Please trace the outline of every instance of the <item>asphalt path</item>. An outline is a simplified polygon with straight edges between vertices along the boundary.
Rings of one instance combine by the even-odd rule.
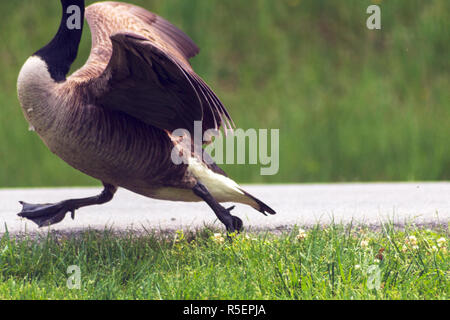
[[[392,223],[399,226],[414,224],[418,226],[448,225],[450,214],[450,183],[445,182],[435,183],[416,183],[311,184],[293,185],[253,185],[243,186],[246,190],[266,203],[278,212],[273,216],[264,216],[248,206],[237,204],[232,214],[239,216],[244,222],[244,226],[251,230],[280,230],[289,229],[296,225],[302,227],[310,227],[319,223],[325,225],[332,223],[359,224],[378,227],[384,223]],[[146,198],[120,188],[113,201],[104,205],[82,208],[76,212],[75,220],[70,219],[70,214],[60,223],[50,227],[53,231],[70,232],[88,229],[144,232],[149,230],[172,231],[182,229],[195,229],[206,225],[224,229],[206,203],[187,203],[163,201]],[[48,232],[48,227],[39,229],[34,223],[16,216],[21,209],[20,200],[30,203],[52,203],[71,198],[89,197],[99,193],[102,188],[64,188],[60,189],[0,189],[0,234],[8,230],[10,234]]]

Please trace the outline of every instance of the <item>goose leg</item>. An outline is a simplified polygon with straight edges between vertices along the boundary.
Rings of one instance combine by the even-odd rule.
[[[63,220],[69,211],[73,220],[75,216],[75,210],[80,209],[78,208],[94,205],[99,205],[111,201],[118,187],[104,183],[104,189],[101,194],[93,197],[78,199],[72,199],[53,204],[31,204],[23,202],[19,202],[24,206],[22,210],[18,215],[21,217],[26,218],[36,223],[40,227],[53,225]]]
[[[230,214],[230,211],[234,209],[234,206],[227,209],[221,205],[219,203],[209,192],[207,188],[203,184],[199,183],[193,188],[193,192],[207,203],[215,213],[217,217],[226,227],[227,231],[232,232],[238,231],[237,232],[241,231],[243,223],[241,219],[237,217]]]

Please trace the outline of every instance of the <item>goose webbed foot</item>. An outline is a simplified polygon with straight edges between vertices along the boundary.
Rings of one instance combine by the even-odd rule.
[[[227,209],[218,203],[216,199],[211,195],[206,187],[203,184],[199,183],[193,188],[194,193],[208,204],[214,212],[219,220],[224,224],[228,232],[231,233],[237,232],[238,234],[242,229],[243,223],[241,219],[237,217],[230,214],[230,212],[236,207],[234,206]]]
[[[112,199],[117,189],[115,186],[104,183],[104,190],[97,196],[87,198],[66,200],[55,204],[31,204],[23,202],[19,202],[23,205],[22,211],[18,214],[19,216],[30,220],[37,224],[40,227],[49,226],[60,222],[65,218],[66,214],[70,212],[73,220],[75,217],[75,210],[87,206],[104,204]]]
[[[241,219],[237,217],[230,214],[230,212],[236,207],[234,206],[231,207],[227,209],[224,208],[224,211],[227,211],[222,214],[221,213],[222,219],[218,218],[222,221],[222,220],[226,221],[224,223],[228,232],[232,233],[234,232],[238,232],[238,233],[242,230],[243,226],[243,223]]]
[[[49,226],[61,222],[65,218],[66,214],[70,212],[73,220],[75,217],[75,210],[79,208],[74,208],[69,206],[63,202],[58,203],[54,204],[31,204],[24,202],[20,202],[23,207],[21,212],[18,214],[19,216],[30,220],[37,224],[40,227]]]

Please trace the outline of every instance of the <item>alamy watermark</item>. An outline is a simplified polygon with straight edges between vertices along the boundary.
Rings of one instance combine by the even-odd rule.
[[[81,10],[79,6],[75,5],[72,5],[67,8],[66,14],[70,14],[66,22],[66,25],[69,30],[80,30],[82,26],[82,21]]]
[[[69,275],[69,276],[66,283],[68,288],[71,289],[81,289],[81,270],[79,266],[75,265],[72,265],[67,268],[67,275]]]
[[[191,154],[186,154],[184,150],[194,150],[195,156],[206,163],[211,164],[214,162],[218,164],[250,164],[254,165],[259,164],[262,166],[260,170],[260,175],[274,175],[278,173],[279,169],[279,129],[260,129],[238,129],[225,131],[226,136],[221,131],[214,129],[207,130],[203,133],[201,121],[194,121],[194,137],[192,137],[190,132],[185,129],[178,129],[172,132],[172,137],[176,138],[177,142],[171,153],[171,158],[173,163],[178,165],[183,163],[188,165]],[[214,141],[203,148],[204,143],[210,141],[214,136]]]
[[[366,12],[367,14],[371,14],[366,21],[366,25],[369,30],[380,30],[381,28],[381,10],[379,6],[377,5],[371,5],[367,8]]]
[[[367,276],[368,274],[367,283],[367,288],[370,290],[374,289],[378,291],[381,287],[381,270],[380,266],[376,265],[371,265],[367,270]]]

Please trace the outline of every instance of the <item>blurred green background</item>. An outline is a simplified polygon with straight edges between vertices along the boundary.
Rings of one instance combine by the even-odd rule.
[[[450,0],[425,1],[303,0],[132,0],[137,4],[163,16],[185,31],[201,47],[201,53],[192,62],[195,69],[215,91],[228,108],[239,128],[280,128],[280,172],[274,176],[260,176],[260,166],[226,165],[222,167],[239,182],[264,182],[268,183],[423,180],[450,180],[450,59],[449,55],[450,33]],[[44,45],[53,37],[60,20],[60,4],[58,0],[1,1],[0,39],[0,187],[98,185],[95,181],[71,168],[49,151],[35,134],[29,132],[16,98],[16,79],[21,66],[28,56]],[[381,6],[382,29],[373,31],[366,29],[367,8],[372,2]],[[84,65],[90,49],[90,35],[87,27],[74,69]]]

